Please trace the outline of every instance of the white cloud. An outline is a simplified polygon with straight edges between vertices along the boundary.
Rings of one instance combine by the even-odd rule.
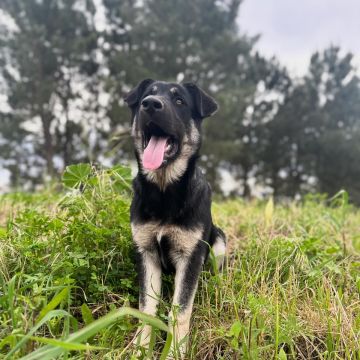
[[[332,44],[341,46],[344,51],[350,51],[355,54],[355,64],[360,65],[360,23],[359,19],[360,11],[360,0],[304,0],[300,1],[290,0],[247,0],[241,5],[239,20],[240,29],[251,35],[260,33],[262,35],[257,46],[261,53],[269,56],[276,55],[289,69],[294,74],[301,75],[306,71],[311,54],[317,50],[321,50]]]

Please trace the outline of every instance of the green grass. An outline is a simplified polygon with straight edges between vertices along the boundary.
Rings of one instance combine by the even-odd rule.
[[[138,291],[129,223],[129,207],[131,195],[129,188],[129,170],[119,167],[104,171],[95,171],[86,165],[71,167],[64,177],[65,184],[73,189],[59,193],[49,189],[36,194],[9,194],[0,198],[0,358],[13,359],[52,359],[57,357],[65,359],[112,359],[129,358],[136,348],[131,342],[138,326],[138,318],[151,324],[154,329],[154,346],[147,358],[166,356],[170,339],[165,346],[167,315],[171,304],[172,278],[165,278],[164,295],[157,318],[147,317],[131,308],[137,308]],[[223,273],[211,275],[209,265],[202,273],[195,301],[187,359],[360,359],[360,211],[348,204],[347,193],[341,192],[334,198],[328,200],[321,196],[309,196],[301,203],[277,204],[273,207],[272,202],[245,202],[240,199],[213,203],[214,221],[223,228],[229,239],[227,264]]]

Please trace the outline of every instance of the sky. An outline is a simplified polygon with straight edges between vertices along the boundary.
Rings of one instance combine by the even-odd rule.
[[[355,63],[360,69],[360,0],[244,0],[240,8],[239,21],[240,30],[250,35],[261,34],[261,37],[256,47],[262,54],[270,56],[276,55],[281,62],[286,65],[292,74],[300,76],[306,72],[311,54],[317,50],[323,49],[331,44],[338,45],[345,51],[351,51],[355,56]]]

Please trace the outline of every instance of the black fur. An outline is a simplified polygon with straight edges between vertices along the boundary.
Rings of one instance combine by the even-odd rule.
[[[204,242],[198,242],[198,243],[191,256],[187,265],[185,272],[185,276],[183,280],[181,293],[180,298],[180,303],[181,307],[185,307],[189,305],[189,301],[191,297],[192,291],[196,285],[203,263],[202,259],[204,259],[204,254],[208,255],[209,246]]]
[[[180,247],[175,248],[172,238],[168,235],[163,235],[160,239],[153,235],[146,243],[136,243],[139,254],[140,305],[144,307],[146,302],[144,293],[148,290],[149,285],[145,281],[146,265],[142,254],[147,253],[157,258],[163,272],[176,272],[178,258],[185,260],[184,275],[181,281],[181,288],[179,301],[180,309],[184,309],[188,306],[197,285],[197,280],[203,264],[209,254],[209,250],[219,236],[225,242],[225,237],[222,231],[213,225],[211,214],[211,189],[202,172],[196,164],[201,144],[201,123],[203,118],[212,115],[217,109],[217,104],[211,97],[194,84],[188,83],[184,85],[154,81],[150,79],[145,79],[124,98],[132,111],[132,118],[133,134],[136,146],[135,152],[139,167],[139,171],[133,182],[134,195],[131,207],[131,223],[136,226],[152,223],[158,223],[159,227],[169,225],[178,227],[183,230],[201,228],[203,229],[201,238],[192,240],[195,242],[191,254],[186,254],[184,249]],[[176,167],[177,162],[185,153],[183,140],[186,136],[191,139],[190,154],[186,159],[186,166],[179,176],[161,186],[154,178],[150,178],[142,163],[143,144],[152,134],[171,138],[174,144],[174,154],[165,159],[163,165],[155,172],[164,174],[172,165]],[[171,256],[176,249],[176,256]],[[149,108],[148,100],[153,108]]]
[[[145,287],[140,284],[144,284],[145,280],[145,271],[143,255],[140,251],[136,251],[135,254],[137,268],[138,280],[140,285],[139,294],[139,302],[141,306],[144,306],[145,304],[146,291]]]

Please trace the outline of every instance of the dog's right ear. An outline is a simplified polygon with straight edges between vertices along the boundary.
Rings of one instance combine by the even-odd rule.
[[[138,84],[135,88],[130,91],[124,96],[124,100],[130,108],[133,108],[137,106],[139,101],[145,90],[150,84],[154,82],[154,80],[150,79],[145,79],[138,83]]]
[[[184,83],[183,86],[188,89],[188,90],[193,97],[195,102],[195,104],[199,118],[202,119],[211,116],[216,113],[218,109],[218,105],[214,99],[208,94],[194,83]]]

